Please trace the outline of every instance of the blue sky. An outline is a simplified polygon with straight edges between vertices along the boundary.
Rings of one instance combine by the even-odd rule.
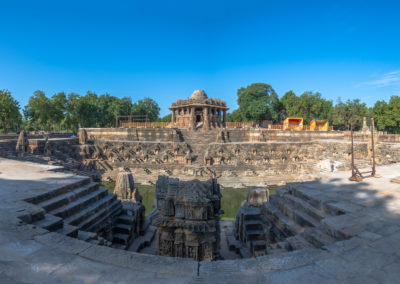
[[[255,82],[270,83],[280,96],[290,89],[299,94],[305,91],[318,91],[330,100],[359,98],[371,106],[378,99],[388,100],[391,95],[400,95],[400,1],[234,1],[106,1],[6,1],[0,0],[0,89],[9,89],[23,107],[34,91],[39,89],[50,95],[60,91],[84,94],[89,90],[101,94],[107,92],[118,97],[129,96],[134,101],[146,96],[155,99],[160,105],[162,115],[168,114],[168,106],[178,98],[186,98],[196,89],[204,89],[209,96],[225,99],[232,110],[236,108],[237,89]]]

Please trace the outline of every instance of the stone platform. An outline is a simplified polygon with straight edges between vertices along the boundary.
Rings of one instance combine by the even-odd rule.
[[[19,217],[34,214],[23,200],[61,185],[66,185],[86,178],[50,171],[50,167],[31,163],[5,159],[0,159],[0,275],[1,283],[190,283],[194,282],[217,283],[397,283],[400,276],[400,185],[389,181],[399,175],[400,165],[378,167],[377,172],[383,177],[366,179],[360,183],[348,182],[349,172],[342,172],[320,175],[317,181],[292,185],[314,204],[337,204],[337,210],[344,213],[321,221],[333,234],[347,228],[351,236],[347,239],[319,248],[309,248],[246,259],[239,259],[209,262],[142,254],[110,248],[72,238],[25,223]]]

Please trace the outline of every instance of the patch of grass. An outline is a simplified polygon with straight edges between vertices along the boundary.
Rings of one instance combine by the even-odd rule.
[[[135,188],[137,188],[138,189],[140,194],[143,198],[142,203],[145,206],[146,210],[146,215],[151,213],[154,209],[152,204],[155,204],[155,199],[154,190],[155,192],[154,186],[146,185],[135,183]],[[113,193],[114,191],[115,186],[115,182],[100,182],[100,186],[107,189],[110,193]]]

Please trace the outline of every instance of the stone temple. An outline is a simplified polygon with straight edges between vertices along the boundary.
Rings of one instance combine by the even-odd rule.
[[[213,98],[209,98],[203,90],[195,90],[192,94],[190,98],[183,100],[180,99],[173,103],[169,109],[172,111],[172,115],[171,122],[173,127],[186,128],[194,130],[199,129],[206,130],[216,128],[221,128],[225,127],[226,121],[226,111],[230,109],[226,105],[225,101]]]
[[[160,255],[192,258],[196,260],[212,260],[218,257],[220,232],[219,224],[220,204],[221,195],[219,186],[216,180],[212,180],[201,182],[197,180],[189,181],[183,181],[165,176],[160,176],[156,184],[156,196],[159,215],[155,223],[157,224],[158,248]]]

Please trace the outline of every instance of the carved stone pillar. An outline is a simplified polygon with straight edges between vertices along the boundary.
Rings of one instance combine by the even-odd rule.
[[[184,108],[181,108],[180,111],[180,127],[183,128],[184,126]]]
[[[190,110],[189,128],[190,129],[195,129],[196,125],[195,112],[195,108],[193,107],[191,107]]]
[[[223,118],[222,127],[226,128],[226,110],[223,110]]]
[[[218,127],[221,127],[222,125],[222,120],[221,111],[219,108],[217,111],[218,115],[217,116],[217,123]]]
[[[204,107],[203,110],[203,129],[205,130],[209,130],[210,126],[209,113],[209,111],[207,107]]]
[[[175,110],[172,110],[171,122],[174,127],[175,125]]]

